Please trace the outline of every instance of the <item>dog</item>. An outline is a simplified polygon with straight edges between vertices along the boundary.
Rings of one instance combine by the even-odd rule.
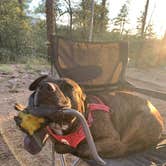
[[[24,146],[26,150],[33,154],[39,153],[46,141],[46,137],[50,137],[54,143],[56,152],[61,154],[70,153],[81,158],[88,159],[92,157],[87,143],[85,137],[82,132],[81,124],[77,118],[71,115],[64,114],[63,110],[70,109],[74,109],[80,112],[84,116],[87,121],[99,155],[104,158],[112,158],[119,157],[142,151],[158,143],[161,139],[163,127],[163,119],[158,111],[151,103],[151,102],[143,98],[125,91],[104,92],[100,93],[86,95],[78,84],[73,80],[66,78],[61,78],[56,80],[48,76],[42,76],[34,81],[29,88],[33,92],[29,99],[29,103],[28,107],[31,114],[47,119],[47,127],[46,125],[34,133],[35,137],[27,135],[24,140]],[[78,131],[83,134],[79,137],[82,139],[75,144],[70,143],[66,138],[70,135],[72,137],[72,134]],[[37,137],[39,141],[35,141]]]

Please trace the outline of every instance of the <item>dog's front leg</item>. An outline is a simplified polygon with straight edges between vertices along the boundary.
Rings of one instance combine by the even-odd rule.
[[[77,148],[76,155],[77,156],[81,158],[89,159],[92,158],[92,154],[88,145],[86,142],[81,143]],[[95,142],[95,144],[98,154],[101,148],[101,145],[103,141],[100,140],[99,142]]]
[[[110,138],[106,138],[101,140],[95,141],[95,145],[98,153],[101,157],[115,157],[120,155],[120,156],[124,155],[126,149],[124,145],[123,146],[119,140],[113,140]],[[88,159],[92,158],[92,154],[87,143],[86,142],[81,144],[80,144],[77,149],[77,151],[75,155],[77,155],[79,157]]]
[[[54,144],[55,150],[57,153],[62,154],[69,153],[74,154],[75,153],[75,149],[66,144],[61,143],[55,140],[52,140]]]

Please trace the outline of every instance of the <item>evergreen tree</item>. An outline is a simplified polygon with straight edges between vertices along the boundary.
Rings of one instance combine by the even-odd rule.
[[[145,13],[141,12],[141,16],[138,18],[137,19],[137,24],[136,28],[137,32],[136,35],[138,38],[145,39],[150,39],[155,37],[154,29],[153,28],[153,24],[149,24],[146,26],[145,27],[144,33],[142,36],[142,26],[143,22],[145,15],[144,17]]]
[[[121,8],[119,13],[117,17],[113,19],[115,29],[114,27],[113,31],[119,33],[121,40],[123,36],[123,35],[126,30],[126,26],[129,22],[128,21],[128,12],[129,8],[128,7],[128,3],[125,3]]]
[[[0,3],[0,15],[1,13],[0,22],[0,61],[14,61],[18,58],[17,57],[22,55],[26,55],[30,53],[30,47],[31,41],[30,34],[32,29],[31,28],[31,24],[30,19],[26,14],[25,8],[24,5],[19,3],[18,0],[1,0]]]
[[[87,38],[89,32],[89,28],[91,15],[91,0],[82,0],[78,7],[75,9],[74,14],[74,21],[73,21],[75,29],[80,29],[82,32],[84,37]],[[100,4],[96,2],[94,4],[94,22],[94,32],[96,33],[100,33],[106,31],[108,22],[108,15],[107,17],[108,11],[104,2]]]
[[[147,17],[149,6],[149,0],[146,0],[145,9],[144,10],[142,22],[141,33],[141,38],[144,38],[145,29],[146,25]]]
[[[144,12],[141,12],[141,16],[137,18],[137,24],[136,29],[137,33],[136,31],[136,36],[139,38],[141,38],[142,34],[141,36],[142,30],[142,24],[144,16]]]
[[[145,35],[146,39],[153,39],[155,37],[155,33],[153,28],[153,24],[149,24],[146,28],[145,31]]]

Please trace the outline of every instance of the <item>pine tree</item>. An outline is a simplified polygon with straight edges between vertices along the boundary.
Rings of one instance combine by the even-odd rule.
[[[141,16],[137,18],[137,22],[136,31],[137,29],[136,36],[139,38],[141,38],[142,34],[141,36],[142,30],[142,24],[144,16],[144,12],[141,12]]]
[[[146,27],[145,32],[145,38],[148,39],[153,39],[155,37],[155,33],[153,28],[153,24],[150,24]]]
[[[18,56],[24,56],[28,54],[29,54],[29,47],[31,43],[31,41],[30,34],[32,29],[31,28],[30,18],[27,16],[25,11],[23,11],[27,9],[24,6],[29,1],[24,1],[24,4],[21,4],[16,0],[11,0],[13,1],[7,0],[1,0],[0,3],[0,51],[0,61],[14,61],[16,60]],[[12,53],[7,53],[7,55],[6,56],[6,51]],[[22,7],[19,5],[24,5],[22,6]]]
[[[144,27],[144,31],[142,36],[142,27],[144,26],[142,26],[145,15],[145,13],[143,12],[141,12],[141,16],[138,18],[137,19],[137,25],[136,29],[137,31],[136,35],[138,38],[145,39],[150,39],[155,37],[154,29],[153,28],[153,24],[149,23],[148,25]]]
[[[120,36],[121,40],[125,31],[126,25],[129,23],[128,18],[128,9],[129,11],[128,6],[128,5],[126,2],[121,8],[119,13],[117,17],[113,19],[114,24],[114,28],[115,27],[113,31],[118,32]]]
[[[89,28],[91,15],[91,0],[82,0],[77,9],[75,9],[74,16],[74,25],[76,29],[81,29],[85,37],[86,36],[87,36],[89,32]],[[108,21],[108,15],[107,17],[108,11],[105,4],[106,2],[107,1],[103,2],[103,0],[101,4],[100,4],[95,1],[94,8],[94,32],[101,33],[101,29],[103,33],[105,30],[106,32]]]

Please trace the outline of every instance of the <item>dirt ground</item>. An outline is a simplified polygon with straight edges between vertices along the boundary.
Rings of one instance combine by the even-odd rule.
[[[32,69],[28,69],[20,65],[10,65],[9,67],[13,70],[4,71],[0,69],[0,108],[1,106],[0,113],[0,166],[17,166],[22,165],[29,166],[33,165],[34,166],[40,166],[51,165],[51,143],[47,141],[47,145],[44,148],[40,154],[33,156],[27,153],[23,148],[23,140],[24,134],[18,130],[12,117],[18,113],[13,109],[14,103],[18,102],[24,104],[26,104],[28,97],[30,93],[28,90],[28,85],[37,77],[43,74],[47,74],[49,69],[45,66],[38,68]],[[127,71],[127,79],[136,86],[159,91],[166,93],[166,68],[148,69],[141,69],[129,68]],[[161,101],[163,100],[156,99],[142,95],[142,96],[147,98],[152,101],[153,104],[157,107],[160,112],[162,116],[166,118],[166,101]],[[67,159],[70,163],[71,157],[67,154]],[[59,166],[59,158],[57,155],[56,161]]]

